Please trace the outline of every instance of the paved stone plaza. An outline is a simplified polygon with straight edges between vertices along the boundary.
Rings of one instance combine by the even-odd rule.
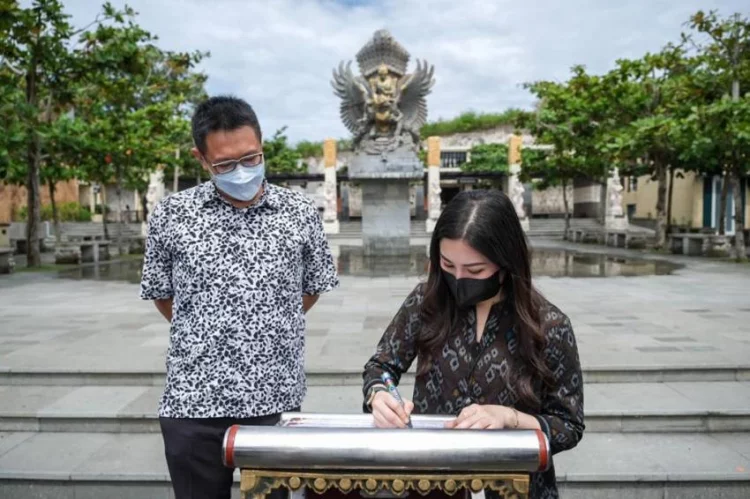
[[[750,497],[750,266],[706,260],[669,259],[683,266],[669,275],[595,278],[541,277],[536,280],[545,295],[571,317],[576,333],[587,385],[585,391],[587,432],[578,448],[555,458],[565,497]],[[24,273],[0,279],[0,497],[90,497],[107,492],[108,497],[169,497],[168,479],[155,412],[163,377],[168,328],[151,303],[139,301],[137,285],[127,281],[62,279],[56,276]],[[389,277],[341,276],[341,287],[321,299],[309,316],[307,335],[307,367],[310,385],[305,411],[360,412],[359,374],[387,324],[419,277],[404,271]],[[539,241],[534,247],[561,248],[561,243]],[[620,249],[610,254],[622,257],[644,256]],[[579,251],[601,251],[581,246]],[[48,495],[30,495],[48,489]]]

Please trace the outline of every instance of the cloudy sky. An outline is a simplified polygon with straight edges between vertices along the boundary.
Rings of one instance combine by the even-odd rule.
[[[163,49],[211,51],[211,56],[201,66],[208,75],[208,94],[230,93],[248,100],[255,108],[267,134],[286,124],[291,141],[349,136],[338,116],[338,101],[330,87],[331,70],[342,60],[351,60],[377,29],[387,28],[412,55],[411,68],[415,58],[426,59],[435,66],[436,85],[428,98],[429,120],[453,117],[467,109],[483,112],[501,111],[509,107],[529,107],[533,102],[521,83],[541,79],[564,79],[573,64],[584,64],[593,72],[607,71],[617,58],[638,57],[648,51],[655,51],[670,41],[677,41],[684,24],[695,10],[718,9],[721,14],[750,11],[747,0],[408,0],[132,0],[110,0],[115,6],[130,5],[139,12],[138,22],[160,38]],[[88,24],[95,16],[101,3],[95,0],[63,0],[76,25]]]

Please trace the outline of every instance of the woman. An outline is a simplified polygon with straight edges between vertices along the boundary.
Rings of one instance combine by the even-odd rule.
[[[504,428],[541,429],[548,437],[553,455],[576,446],[584,431],[582,378],[575,337],[569,319],[532,286],[528,247],[512,202],[502,192],[473,190],[460,193],[446,206],[435,227],[430,248],[429,276],[426,283],[418,285],[407,298],[380,340],[376,353],[366,364],[364,375],[365,410],[371,411],[378,427],[405,427],[411,413],[457,415],[447,426],[451,428],[491,429]],[[417,358],[417,375],[412,402],[407,400],[402,408],[380,383],[382,373],[387,372],[397,381]],[[554,466],[547,471],[531,475],[530,498],[558,498]]]

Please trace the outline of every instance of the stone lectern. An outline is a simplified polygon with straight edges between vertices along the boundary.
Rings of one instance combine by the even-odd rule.
[[[261,499],[272,490],[280,488],[288,490],[291,497],[325,498],[362,497],[466,497],[471,493],[489,489],[497,492],[501,498],[528,498],[529,473],[547,470],[550,453],[549,444],[541,430],[445,430],[442,425],[451,418],[432,416],[413,416],[413,429],[374,429],[371,415],[337,415],[285,413],[279,424],[273,427],[234,426],[226,432],[224,443],[224,461],[227,466],[240,468],[241,474],[241,492],[243,499]]]

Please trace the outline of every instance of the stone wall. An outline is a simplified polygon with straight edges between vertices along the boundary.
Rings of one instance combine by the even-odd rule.
[[[469,149],[474,146],[484,144],[494,144],[499,143],[508,144],[510,138],[514,133],[514,126],[503,126],[492,129],[463,133],[440,137],[440,144],[441,150],[448,151],[454,149]],[[524,134],[522,137],[522,145],[530,145],[534,143],[532,135]]]
[[[0,183],[0,223],[11,223],[13,214],[18,212],[22,207],[26,206],[27,200],[27,195],[26,188],[22,186],[17,186]],[[55,199],[57,203],[75,202],[79,202],[79,186],[76,180],[57,183]],[[49,191],[48,186],[43,184],[40,187],[41,205],[50,204]]]
[[[565,211],[562,191],[562,187],[550,187],[544,190],[533,189],[531,193],[531,215],[563,215]],[[566,189],[569,213],[573,214],[574,198],[574,191],[573,187],[570,183]]]

